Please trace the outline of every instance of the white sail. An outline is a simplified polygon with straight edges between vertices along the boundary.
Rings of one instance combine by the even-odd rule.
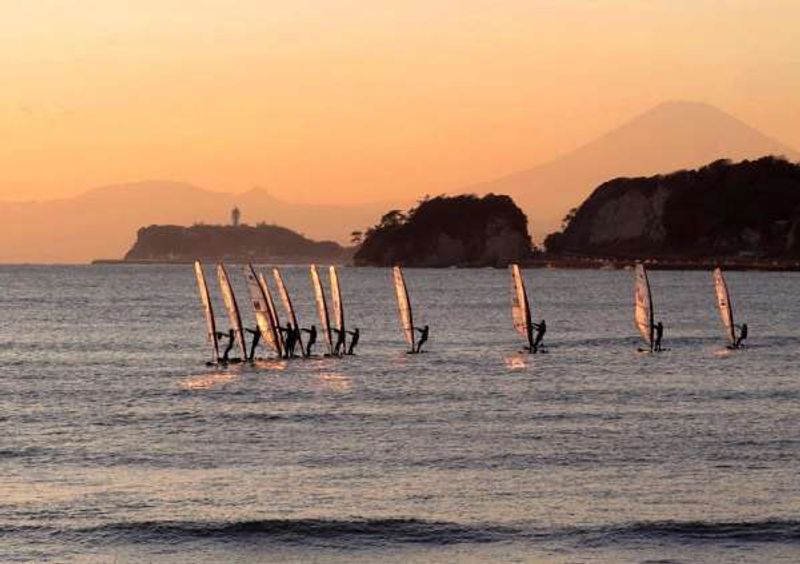
[[[302,333],[299,324],[290,296],[282,278],[282,276],[278,268],[273,268],[273,276],[287,315],[291,320],[293,326],[297,332],[297,336],[298,340],[297,344],[305,357],[306,352],[302,342]]]
[[[280,335],[275,325],[273,316],[271,314],[267,298],[259,281],[255,271],[252,265],[248,264],[244,269],[249,293],[259,331],[264,342],[280,356],[282,353]]]
[[[335,266],[329,266],[329,275],[331,291],[333,303],[334,320],[340,335],[343,335],[343,342],[346,342],[345,323],[343,304],[338,276]]]
[[[413,349],[415,344],[415,339],[412,309],[402,270],[398,265],[393,268],[393,274],[396,296],[397,296],[399,315],[404,335],[407,342]]]
[[[641,263],[637,263],[635,270],[635,313],[634,318],[636,326],[649,347],[652,349],[654,337],[654,319],[652,299],[649,282],[645,268]]]
[[[194,268],[200,296],[203,307],[207,328],[207,338],[212,347],[212,357],[214,363],[219,362],[220,354],[218,341],[216,331],[216,323],[210,296],[202,265],[199,261],[195,261]]]
[[[531,328],[531,314],[526,290],[524,282],[517,264],[512,264],[510,268],[512,277],[512,316],[514,327],[519,334],[528,339]]]
[[[281,331],[280,321],[272,294],[266,279],[262,273],[259,273],[258,278],[259,285],[264,293],[272,322],[276,329],[276,337],[282,352],[285,348],[285,340]]]
[[[317,270],[316,265],[310,265],[310,273],[314,290],[316,303],[322,331],[322,337],[328,348],[328,354],[333,354],[333,344],[329,316],[325,294]]]
[[[718,307],[724,328],[725,335],[732,346],[736,344],[736,339],[732,305],[728,288],[722,272],[720,268],[716,268],[713,272],[713,276]]]
[[[248,357],[240,313],[232,287],[226,270],[223,264],[219,263],[217,267],[217,272],[218,280],[223,299],[228,315],[231,327],[234,332],[234,337],[239,344],[243,361]]]

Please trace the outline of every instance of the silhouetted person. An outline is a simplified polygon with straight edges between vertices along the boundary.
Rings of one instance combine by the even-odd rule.
[[[244,330],[253,335],[253,340],[252,340],[250,352],[248,360],[253,361],[254,359],[255,350],[260,340],[261,334],[259,329],[249,329],[249,328]]]
[[[738,326],[740,331],[739,335],[734,344],[735,349],[741,347],[743,342],[748,336],[748,327],[747,323],[744,323],[740,326]]]
[[[332,329],[337,333],[337,340],[334,349],[334,354],[337,355],[344,354],[346,347],[346,333],[348,332],[336,329]]]
[[[351,336],[351,341],[348,349],[346,355],[354,355],[354,349],[358,343],[360,336],[360,331],[358,327],[353,331],[347,331]]]
[[[533,341],[531,345],[531,353],[537,353],[540,346],[542,346],[542,342],[545,335],[547,329],[545,320],[543,318],[538,324],[534,323],[531,323],[531,330],[535,329],[536,331],[535,339]],[[530,342],[530,335],[529,340]]]
[[[229,363],[229,355],[234,345],[234,332],[231,328],[228,333],[216,332],[218,339],[228,338],[228,343],[221,359],[220,360],[221,363]]]
[[[309,338],[306,347],[306,356],[311,356],[311,347],[315,344],[317,337],[317,333],[316,326],[312,325],[310,329],[301,329],[309,334]]]
[[[421,352],[421,348],[424,343],[427,342],[429,334],[429,326],[425,325],[422,329],[416,327],[415,330],[420,332],[420,337],[416,346],[416,351],[417,353]]]
[[[653,350],[656,351],[662,351],[662,341],[664,330],[663,324],[660,320],[654,327],[655,335]]]
[[[284,358],[292,358],[296,356],[295,351],[298,333],[297,332],[290,322],[287,322],[286,328],[278,326],[280,333],[285,334],[284,341]]]

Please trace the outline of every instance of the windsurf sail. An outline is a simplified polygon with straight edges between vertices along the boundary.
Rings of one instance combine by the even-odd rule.
[[[345,322],[342,297],[337,271],[335,266],[329,266],[329,275],[331,291],[333,303],[334,320],[336,324],[336,328],[339,332],[339,338],[346,344]]]
[[[713,276],[718,307],[723,325],[725,334],[732,346],[736,345],[736,338],[733,314],[732,305],[728,288],[722,272],[720,268],[716,268],[713,272]]]
[[[268,299],[251,263],[244,267],[244,269],[249,293],[259,331],[263,340],[278,356],[282,356],[282,345],[279,332],[269,306]]]
[[[287,315],[291,320],[293,326],[297,331],[298,344],[304,356],[307,354],[302,342],[300,327],[290,296],[282,278],[282,276],[278,268],[273,268],[273,276]]]
[[[262,273],[258,273],[258,278],[259,284],[266,297],[267,305],[269,309],[269,313],[276,330],[276,335],[279,343],[280,343],[282,351],[285,349],[285,340],[281,331],[280,321],[272,294],[266,279]]]
[[[219,362],[220,354],[218,341],[216,331],[216,323],[210,296],[204,273],[203,267],[200,261],[195,261],[194,267],[198,288],[204,312],[207,328],[207,338],[212,347],[212,361],[215,363]]]
[[[524,282],[518,264],[513,264],[510,266],[512,279],[512,313],[513,325],[517,332],[528,340],[531,334],[531,312]]]
[[[247,349],[244,337],[243,327],[240,313],[227,271],[222,263],[218,263],[217,272],[218,280],[223,299],[228,315],[231,327],[234,332],[234,337],[240,346],[243,361],[248,358]]]
[[[314,290],[316,303],[322,331],[322,336],[328,348],[328,353],[333,355],[333,344],[329,316],[325,294],[317,270],[316,265],[310,265],[310,273]]]
[[[412,311],[410,300],[402,271],[399,266],[394,266],[393,271],[394,284],[397,298],[399,315],[404,335],[407,342],[413,351],[415,344],[415,338]]]
[[[643,264],[637,263],[635,269],[635,312],[634,316],[635,324],[651,351],[654,343],[654,316],[651,292],[648,277]]]

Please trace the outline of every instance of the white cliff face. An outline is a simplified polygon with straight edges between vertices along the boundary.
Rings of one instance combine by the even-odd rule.
[[[629,191],[604,203],[593,217],[589,234],[589,244],[600,246],[633,239],[645,239],[655,243],[662,243],[667,233],[663,221],[664,209],[668,194],[668,190],[664,185],[659,185],[655,192],[646,195],[638,191]]]

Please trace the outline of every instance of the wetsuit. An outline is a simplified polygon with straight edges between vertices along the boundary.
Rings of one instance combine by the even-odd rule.
[[[286,324],[288,325],[284,328],[279,326],[280,331],[286,335],[284,341],[284,358],[290,358],[295,356],[295,349],[297,341],[297,333],[294,329],[290,322]]]
[[[337,334],[337,340],[334,349],[334,355],[344,354],[346,347],[346,331],[342,331],[337,329],[333,329]]]
[[[415,352],[419,353],[423,344],[428,341],[429,331],[429,326],[425,325],[422,329],[416,328],[415,329],[420,332],[420,337],[418,343],[417,343]]]
[[[253,335],[253,338],[250,351],[249,359],[250,361],[254,360],[255,350],[259,342],[261,335],[260,330],[256,329],[246,329],[247,332]]]
[[[303,331],[309,333],[309,339],[306,346],[306,356],[311,356],[311,347],[315,344],[317,337],[317,333],[316,326],[312,325],[310,329],[303,329]]]
[[[351,336],[351,341],[348,349],[346,355],[354,355],[354,349],[358,343],[360,336],[360,331],[358,327],[354,331],[348,332]]]
[[[228,338],[228,344],[220,361],[221,363],[225,364],[229,362],[229,354],[232,349],[234,345],[234,332],[231,328],[228,333],[217,332],[217,338]]]
[[[659,321],[654,327],[655,335],[653,351],[661,351],[662,349],[661,343],[662,341],[664,329],[662,322]]]
[[[734,347],[738,348],[742,345],[742,341],[748,338],[748,325],[745,323],[741,325],[740,330],[739,336],[736,340]]]
[[[535,328],[536,330],[536,335],[531,346],[531,352],[536,353],[541,345],[545,334],[547,329],[545,320],[541,320],[539,324],[532,323],[532,329]]]

